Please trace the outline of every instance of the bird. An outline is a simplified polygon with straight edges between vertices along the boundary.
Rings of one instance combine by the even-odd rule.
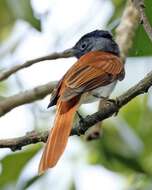
[[[76,63],[68,70],[58,83],[57,87],[53,91],[48,108],[56,105],[56,114],[53,128],[50,132],[41,158],[38,171],[39,175],[43,174],[46,170],[55,166],[63,153],[65,149],[72,127],[73,120],[76,113],[80,105],[84,103],[88,103],[100,100],[103,100],[109,97],[115,86],[118,80],[120,81],[124,79],[125,74],[124,65],[120,57],[120,51],[118,45],[113,38],[112,34],[108,31],[104,30],[95,30],[82,36],[74,46],[64,51],[67,55],[76,57],[77,59]]]

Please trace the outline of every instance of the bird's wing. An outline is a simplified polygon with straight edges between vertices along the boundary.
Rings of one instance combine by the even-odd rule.
[[[61,85],[61,88],[59,93],[61,100],[66,101],[72,98],[85,92],[87,92],[95,89],[99,87],[107,85],[118,79],[122,79],[122,75],[124,75],[124,68],[123,64],[118,56],[114,55],[111,53],[102,52],[98,51],[93,51],[95,52],[90,52],[81,57],[69,70],[65,75],[63,78],[63,85]]]

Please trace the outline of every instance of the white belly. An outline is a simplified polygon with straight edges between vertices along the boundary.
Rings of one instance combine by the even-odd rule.
[[[104,98],[108,98],[112,92],[117,82],[117,81],[114,82],[108,85],[100,87],[96,89],[91,91],[92,92],[88,92],[84,94],[83,95],[80,102],[81,104],[90,103],[97,101],[100,99],[102,99],[102,97]]]

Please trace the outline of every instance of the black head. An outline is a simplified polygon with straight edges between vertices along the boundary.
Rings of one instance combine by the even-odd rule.
[[[114,54],[119,55],[119,48],[115,41],[114,41],[111,33],[107,31],[101,30],[96,30],[86,34],[80,38],[80,40],[76,43],[74,47],[66,51],[72,50],[73,54],[75,57],[79,58],[83,55],[91,51],[101,51],[110,52]]]

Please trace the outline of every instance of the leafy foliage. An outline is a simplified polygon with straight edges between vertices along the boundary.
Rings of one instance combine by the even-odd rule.
[[[0,29],[1,27],[0,34],[0,40],[4,39],[9,35],[14,24],[17,20],[21,19],[26,21],[31,25],[38,30],[41,30],[41,26],[40,21],[38,18],[36,18],[33,12],[31,5],[30,0],[1,0],[0,3]]]
[[[15,153],[11,153],[3,158],[1,161],[2,173],[1,171],[0,178],[0,188],[2,189],[6,186],[10,185],[10,184],[14,185],[16,184],[18,179],[27,163],[33,158],[40,149],[40,146],[38,145],[34,146],[32,146],[26,150]],[[30,185],[34,180],[35,179],[34,177],[33,181],[30,181]],[[28,184],[25,186],[28,186],[29,182]]]
[[[136,99],[130,102],[127,106],[122,109],[120,113],[120,117],[124,119],[119,123],[107,122],[104,124],[103,133],[103,137],[99,140],[95,142],[90,143],[92,147],[90,150],[90,155],[89,159],[91,163],[95,164],[99,163],[103,165],[107,168],[114,171],[120,172],[129,177],[131,174],[142,175],[144,176],[144,180],[149,181],[152,177],[152,154],[151,147],[152,141],[151,137],[152,133],[152,122],[150,122],[152,117],[152,110],[147,107],[148,96],[144,96]],[[123,133],[126,137],[124,139]],[[119,129],[118,125],[121,125]]]
[[[35,182],[40,178],[42,177],[37,175],[33,177],[28,180],[29,181],[24,182],[23,187],[22,185],[22,190],[26,190],[28,188]]]
[[[133,46],[130,52],[130,55],[133,56],[148,56],[152,55],[152,44],[143,27],[142,24],[138,27],[133,43]],[[152,25],[152,9],[151,2],[150,0],[146,0],[145,3],[145,12],[148,19],[151,25]]]
[[[129,56],[133,57],[140,56],[151,56],[152,54],[152,44],[144,29],[142,24],[140,24],[137,29],[133,40],[133,45],[129,53]],[[115,29],[118,25],[120,21],[121,17],[122,14],[125,6],[127,2],[126,0],[121,1],[117,0],[113,0],[114,9],[115,9],[113,14],[111,18],[108,23],[108,28],[112,30],[112,32],[115,32]],[[149,21],[151,24],[152,26],[152,11],[151,0],[146,0],[145,3],[145,12]]]

